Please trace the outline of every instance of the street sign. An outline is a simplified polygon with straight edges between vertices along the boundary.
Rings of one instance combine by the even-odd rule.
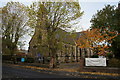
[[[25,60],[25,58],[21,58],[21,62],[24,62]]]

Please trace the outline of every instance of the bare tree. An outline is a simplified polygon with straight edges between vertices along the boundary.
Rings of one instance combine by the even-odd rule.
[[[8,54],[12,56],[13,56],[17,48],[17,45],[20,38],[27,32],[26,23],[28,21],[28,17],[26,16],[27,14],[26,7],[22,4],[18,2],[8,2],[7,5],[2,8],[2,29],[1,27],[2,31],[2,42],[3,40],[2,45],[3,49],[2,47],[2,53],[4,54]]]

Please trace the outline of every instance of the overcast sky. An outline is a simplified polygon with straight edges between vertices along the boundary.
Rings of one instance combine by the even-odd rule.
[[[84,11],[84,15],[81,17],[79,25],[77,26],[78,28],[77,29],[78,33],[79,31],[88,29],[91,25],[90,21],[92,17],[96,12],[97,14],[97,10],[99,10],[103,8],[104,8],[104,6],[109,4],[112,5],[118,6],[118,4],[119,0],[79,0],[80,6],[81,6],[81,10]],[[3,4],[0,4],[0,6],[1,7],[5,6],[7,2],[12,1],[18,1],[26,5],[30,5],[33,1],[38,1],[36,0],[0,0],[0,3],[1,3]],[[31,38],[31,37],[26,38],[28,39],[24,39],[26,40],[26,44],[25,49],[28,49],[29,44],[28,46],[28,44]]]

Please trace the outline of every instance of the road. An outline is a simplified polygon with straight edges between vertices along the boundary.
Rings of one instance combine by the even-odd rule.
[[[2,77],[5,78],[71,78],[73,77],[63,76],[54,74],[44,73],[43,73],[29,69],[22,68],[14,67],[7,66],[3,65],[2,70]]]
[[[12,66],[14,67],[11,66],[8,66],[3,64],[2,67],[2,76],[3,80],[5,78],[76,78],[78,77],[70,76],[65,76],[57,74],[52,74],[48,73],[38,72],[39,71],[29,69]],[[81,77],[81,80],[85,80],[87,79],[82,79]]]
[[[5,64],[3,64],[2,67],[2,79],[9,78],[48,78],[46,79],[51,78],[61,78],[63,80],[64,77],[65,79],[68,78],[73,78],[71,79],[75,78],[73,79],[86,80],[102,80],[100,79],[96,79],[86,78],[82,78],[79,76],[80,77],[76,76],[72,76],[68,75],[70,76],[64,75],[62,75],[58,73],[59,74],[55,74],[46,72],[41,72],[37,70],[31,69],[22,68],[18,66],[9,66]]]

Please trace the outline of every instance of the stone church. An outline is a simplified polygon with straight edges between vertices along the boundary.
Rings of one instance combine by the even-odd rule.
[[[65,38],[63,38],[62,43],[62,48],[60,51],[59,49],[56,55],[58,61],[61,62],[77,62],[81,59],[79,58],[90,57],[92,54],[93,56],[93,54],[92,50],[83,48],[79,48],[78,45],[77,47],[74,41],[71,37],[70,35],[69,37],[69,33],[61,29],[58,29],[62,32],[58,34],[60,36],[62,34],[66,34]],[[40,38],[43,37],[47,36],[47,31],[45,30],[40,29],[36,28],[35,31],[35,32],[32,38],[29,43],[29,53],[35,58],[39,57],[39,55],[41,55],[45,57],[50,57],[49,50],[47,46],[46,38],[43,38],[43,43],[41,39],[40,41]],[[77,33],[73,33],[77,35],[76,38],[77,39],[80,35],[81,33],[79,32],[75,32]]]

